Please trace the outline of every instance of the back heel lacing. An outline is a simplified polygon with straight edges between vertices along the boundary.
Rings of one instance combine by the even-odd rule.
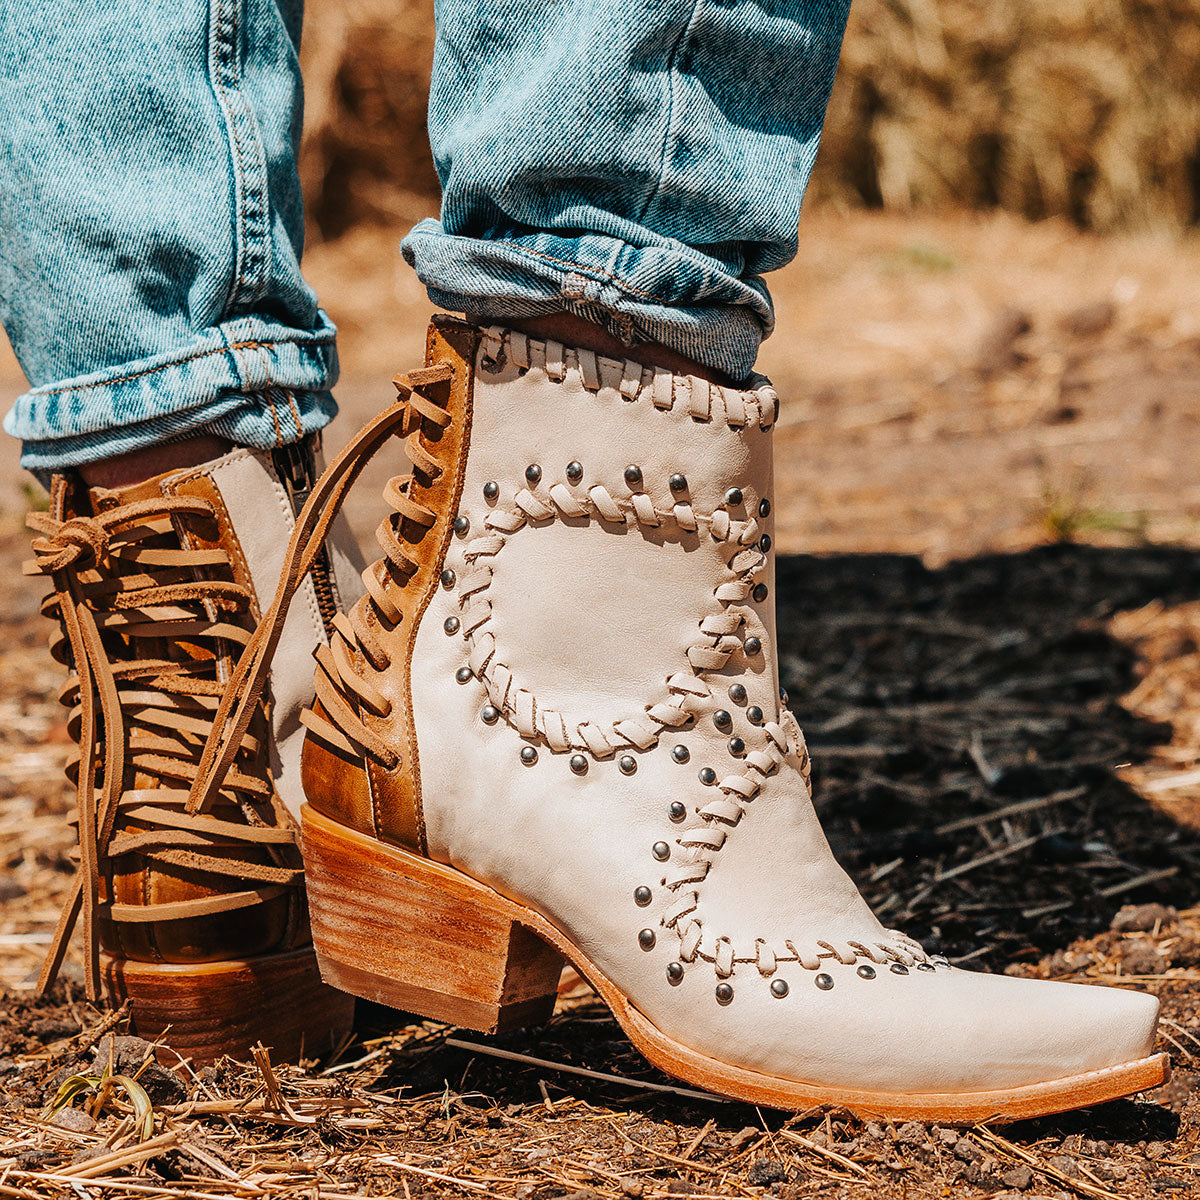
[[[742,636],[745,619],[739,610],[767,562],[767,547],[756,519],[739,520],[725,507],[702,513],[686,502],[658,508],[642,489],[624,497],[599,484],[579,493],[557,480],[543,488],[533,486],[518,488],[511,508],[493,510],[463,550],[468,569],[457,588],[459,616],[446,621],[446,633],[464,636],[467,669],[486,686],[494,721],[502,717],[522,738],[541,740],[552,752],[604,759],[622,749],[649,750],[657,746],[664,731],[689,724],[695,708],[714,694],[704,675],[723,669],[735,653],[762,652],[761,642]],[[686,651],[690,669],[667,679],[663,697],[625,718],[607,722],[574,719],[540,703],[497,658],[489,592],[495,561],[514,533],[566,517],[709,536],[728,549],[728,576],[713,592],[718,607],[700,622],[698,641]],[[358,435],[326,471],[298,522],[275,603],[239,666],[228,700],[263,673],[290,598],[286,580],[299,580],[319,549],[311,531],[330,525],[351,480],[380,445],[383,428],[400,431],[413,472],[391,480],[385,494],[393,510],[376,531],[384,556],[362,574],[368,594],[336,621],[331,645],[317,650],[316,698],[322,711],[305,710],[301,718],[311,735],[342,754],[371,758],[389,771],[401,764],[401,754],[365,724],[363,713],[386,719],[392,704],[369,676],[388,669],[392,661],[374,626],[390,631],[404,615],[390,591],[405,587],[419,565],[406,547],[449,516],[422,504],[418,489],[430,487],[444,472],[425,439],[439,436],[451,423],[450,413],[423,389],[452,377],[450,363],[396,377],[398,400]],[[807,785],[808,755],[795,720],[786,709],[757,727],[757,742],[739,760],[739,771],[715,781],[720,796],[697,811],[704,825],[677,836],[685,857],[660,882],[673,896],[659,923],[677,934],[682,962],[708,961],[723,981],[741,964],[753,964],[765,978],[789,961],[818,972],[823,962],[890,964],[899,971],[931,962],[919,944],[896,930],[884,941],[814,941],[813,948],[758,939],[740,955],[727,937],[705,938],[697,892],[725,841],[770,778],[790,758]],[[778,415],[776,393],[765,384],[744,393],[500,331],[486,330],[481,355],[497,371],[509,360],[521,371],[543,369],[552,380],[576,373],[585,393],[610,388],[632,402],[647,400],[662,412],[680,401],[697,420],[721,419],[738,429],[753,421],[768,429]],[[456,533],[469,532],[465,516],[453,520]],[[222,715],[235,732],[239,721],[233,712]]]

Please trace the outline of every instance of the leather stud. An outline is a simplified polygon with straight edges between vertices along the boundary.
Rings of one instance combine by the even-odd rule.
[[[935,955],[931,960],[935,966],[944,966],[949,968],[951,965],[948,959],[942,955]]]
[[[686,807],[682,802],[674,801],[669,804],[668,809],[668,815],[670,820],[674,823],[682,822],[686,816]]]
[[[666,966],[666,973],[668,981],[672,986],[676,986],[683,981],[684,973],[684,969],[681,963],[677,961],[673,961]]]
[[[653,856],[657,861],[664,862],[668,860],[670,856],[670,847],[666,841],[657,841],[652,847],[652,852]]]
[[[770,551],[772,543],[772,540],[769,534],[763,534],[759,541],[759,547],[762,553],[766,553]]]
[[[680,744],[675,746],[672,751],[672,757],[675,762],[681,764],[686,764],[690,758],[690,752],[685,745]]]
[[[624,471],[624,479],[626,483],[631,489],[640,486],[643,480],[643,475],[640,467],[633,465],[628,465]]]
[[[461,536],[466,534],[470,527],[469,519],[464,515],[460,515],[455,517],[452,523],[452,527],[455,533]]]
[[[636,888],[634,892],[634,897],[635,903],[640,907],[646,907],[652,902],[652,891],[648,886],[642,885]]]
[[[743,648],[746,655],[751,656],[756,656],[762,651],[762,644],[760,639],[756,637],[749,637],[744,641]]]
[[[758,513],[761,518],[766,518],[769,514],[771,510],[771,503],[769,499],[763,498],[760,502]]]
[[[481,712],[481,718],[485,724],[494,725],[498,720],[500,716],[500,712],[494,705],[486,705]]]
[[[638,937],[639,946],[644,950],[649,951],[655,946],[656,940],[656,935],[654,930],[649,928],[644,928],[639,932]]]
[[[582,464],[577,461],[572,461],[567,464],[565,472],[567,480],[573,484],[577,484],[581,481],[583,474],[583,469]]]
[[[713,716],[714,724],[718,730],[727,731],[732,728],[732,718],[729,712],[725,710],[718,710]]]
[[[727,1005],[732,1001],[734,994],[732,986],[725,981],[716,985],[715,994],[718,1003],[722,1005]]]
[[[724,498],[726,506],[733,507],[740,506],[743,502],[743,494],[741,490],[737,488],[730,488],[726,493]]]
[[[457,617],[451,616],[444,621],[444,631],[449,635],[453,635],[458,632],[461,623]]]
[[[717,779],[716,771],[710,767],[705,767],[700,770],[699,775],[700,782],[706,786],[710,786],[716,783]]]
[[[890,967],[891,972],[898,975],[908,975],[908,969],[904,964],[898,963],[893,963]]]
[[[779,691],[779,696],[781,703],[785,706],[788,704],[789,700],[788,692],[782,686]]]
[[[542,472],[541,467],[537,464],[530,464],[525,471],[525,479],[532,485],[536,485],[540,480],[542,476]]]
[[[466,684],[473,678],[473,672],[470,667],[463,666],[456,671],[456,681],[460,684]]]
[[[751,706],[746,711],[747,720],[751,723],[757,725],[762,723],[764,719],[764,714],[762,709],[757,706]]]
[[[637,769],[637,760],[631,755],[622,755],[618,761],[618,768],[622,774],[629,776],[635,773]]]
[[[487,481],[484,485],[482,490],[485,500],[492,501],[498,497],[499,493],[499,487],[497,481]]]
[[[743,739],[735,736],[729,740],[728,747],[730,754],[738,758],[745,753],[746,747],[745,743]]]
[[[764,583],[759,583],[753,588],[752,595],[754,600],[760,603],[766,600],[768,593],[768,586]]]
[[[921,971],[931,972],[936,969],[932,963],[925,962],[917,963],[917,969]]]
[[[729,697],[735,703],[739,704],[744,703],[747,698],[747,692],[745,686],[739,683],[735,683],[729,689]]]
[[[775,979],[770,985],[770,991],[773,997],[781,999],[787,996],[789,991],[789,985],[784,979]]]
[[[818,988],[822,990],[831,990],[834,986],[834,980],[828,973],[819,973],[815,978],[815,983]]]
[[[687,488],[687,478],[682,474],[677,473],[671,475],[669,479],[669,486],[671,491],[677,493],[684,492]]]
[[[536,748],[532,746],[524,746],[520,752],[520,756],[521,760],[525,765],[530,766],[536,763],[538,758],[538,753]]]
[[[448,589],[453,587],[456,581],[456,577],[455,572],[451,569],[447,568],[441,572],[440,581],[443,587]]]
[[[569,764],[571,771],[577,775],[583,775],[587,773],[588,767],[588,759],[583,754],[575,754],[570,759]]]
[[[870,980],[876,978],[876,971],[872,966],[864,964],[857,967],[857,973],[859,977],[865,980]]]

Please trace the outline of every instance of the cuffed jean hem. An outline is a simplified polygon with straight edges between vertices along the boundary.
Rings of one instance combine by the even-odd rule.
[[[42,474],[199,433],[214,433],[240,445],[263,449],[295,442],[330,423],[338,410],[328,390],[337,379],[336,329],[322,312],[318,329],[301,332],[258,317],[239,318],[204,331],[186,349],[68,381],[35,388],[20,397],[4,420],[4,430],[23,441],[21,466]]]
[[[752,373],[761,341],[772,331],[774,318],[769,293],[760,278],[743,279],[722,270],[719,262],[676,242],[640,247],[600,233],[565,238],[548,233],[524,233],[487,240],[448,235],[437,220],[425,219],[402,242],[402,253],[425,285],[432,303],[474,319],[520,319],[564,310],[601,324],[627,344],[651,340],[740,381]]]

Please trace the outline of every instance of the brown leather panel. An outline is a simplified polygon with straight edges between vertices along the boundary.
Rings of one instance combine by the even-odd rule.
[[[362,760],[348,758],[313,738],[305,738],[301,757],[303,787],[307,799],[314,809],[340,824],[368,834],[374,832],[374,818],[369,781]],[[328,716],[318,700],[312,706],[317,715]]]
[[[431,324],[427,338],[426,365],[448,360],[455,366],[452,382],[427,389],[431,397],[448,409],[453,421],[436,437],[425,435],[424,444],[442,468],[442,474],[429,486],[422,486],[420,475],[413,475],[411,495],[438,515],[427,531],[408,523],[404,532],[413,539],[406,548],[418,566],[402,588],[391,586],[391,593],[404,618],[391,630],[382,628],[371,609],[372,623],[389,651],[392,669],[371,676],[377,687],[392,701],[392,711],[386,719],[364,713],[365,725],[401,751],[401,762],[392,772],[371,761],[367,764],[374,806],[374,833],[383,840],[425,853],[426,845],[422,808],[419,757],[412,713],[410,662],[421,619],[435,591],[452,533],[451,523],[461,496],[471,429],[474,364],[482,334],[479,329],[454,320],[440,319]]]

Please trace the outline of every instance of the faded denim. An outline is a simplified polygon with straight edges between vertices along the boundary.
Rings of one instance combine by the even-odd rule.
[[[23,464],[45,472],[205,429],[258,448],[286,443],[326,424],[336,411],[328,390],[336,378],[335,332],[299,271],[304,227],[295,160],[302,111],[297,57],[302,0],[182,0],[170,5],[91,0],[65,7],[45,0],[0,0],[0,315],[32,385],[7,416],[4,428],[24,441]],[[763,275],[794,256],[801,199],[812,168],[848,10],[843,0],[436,0],[438,32],[429,131],[444,192],[441,220],[420,222],[402,244],[435,304],[476,317],[507,319],[566,309],[599,321],[626,340],[655,340],[741,379],[774,321]]]

